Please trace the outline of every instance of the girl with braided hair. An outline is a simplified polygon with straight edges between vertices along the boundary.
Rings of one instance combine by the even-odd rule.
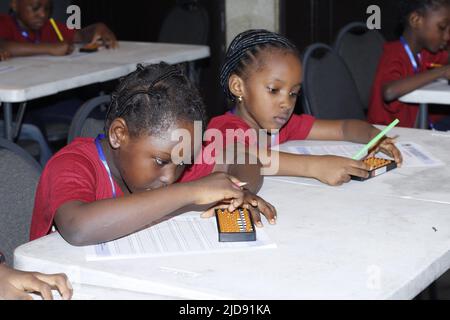
[[[419,108],[417,104],[402,103],[399,98],[440,78],[450,79],[449,48],[444,48],[449,45],[450,35],[450,0],[401,0],[399,3],[403,33],[399,40],[386,43],[379,63],[374,81],[368,115],[369,122],[376,124],[388,124],[397,117],[400,121],[400,126],[407,127],[414,127],[416,122]],[[430,127],[444,131],[450,130],[450,117],[431,112],[430,119]]]
[[[241,188],[239,180],[226,173],[218,173],[196,181],[175,184],[185,168],[185,163],[173,160],[172,151],[179,141],[174,141],[171,134],[175,130],[183,130],[194,137],[194,121],[205,122],[205,112],[203,103],[196,89],[177,66],[162,63],[145,67],[139,65],[137,70],[124,78],[114,94],[107,115],[105,125],[106,135],[95,138],[78,138],[54,156],[48,163],[41,176],[36,196],[31,228],[31,241],[49,233],[53,225],[67,242],[74,245],[92,245],[116,239],[140,230],[158,221],[168,215],[190,206],[210,206],[226,200],[230,211],[251,201],[265,202]],[[193,140],[189,145],[191,154],[196,154]],[[274,210],[271,206],[270,215],[272,220]]]
[[[220,79],[225,94],[234,104],[233,109],[224,115],[211,119],[207,129],[220,130],[225,137],[228,130],[267,130],[267,146],[294,140],[343,140],[366,144],[381,131],[366,122],[358,120],[319,120],[307,115],[297,115],[292,113],[302,86],[302,66],[297,49],[289,40],[278,34],[264,30],[248,30],[238,35],[232,42],[227,52]],[[269,159],[279,159],[278,169],[262,174],[273,175],[310,177],[330,185],[340,185],[351,180],[350,175],[367,178],[369,169],[364,162],[336,156],[295,155],[281,152],[274,156],[275,151],[269,151]],[[376,151],[380,150],[392,156],[399,165],[403,160],[392,139],[386,138],[378,146]],[[206,164],[194,166],[184,174],[183,179],[190,179],[194,176],[200,177],[209,171]],[[259,158],[265,167],[270,167],[271,163]],[[239,143],[250,145],[249,140],[241,139]],[[236,143],[235,141],[223,141],[224,145]]]

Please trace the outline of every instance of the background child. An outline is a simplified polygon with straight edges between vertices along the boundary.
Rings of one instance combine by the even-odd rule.
[[[357,120],[317,120],[310,116],[292,114],[301,88],[302,78],[302,67],[298,52],[294,45],[280,35],[266,30],[249,30],[238,35],[229,47],[221,74],[221,83],[228,98],[237,103],[234,109],[224,115],[212,119],[207,129],[218,129],[225,135],[226,130],[264,129],[269,131],[279,130],[278,139],[280,144],[292,140],[345,140],[360,143],[367,143],[380,131],[366,122]],[[335,156],[314,156],[279,153],[279,167],[275,175],[312,177],[330,185],[339,185],[350,180],[350,175],[367,177],[369,168],[361,161]],[[393,139],[385,138],[378,148],[394,157],[395,161],[400,164],[402,160],[400,153],[393,143]],[[207,174],[214,166],[195,165],[183,176],[182,181]],[[274,136],[268,135],[268,145],[272,144]],[[243,138],[239,143],[250,144]],[[225,140],[224,145],[236,142]]]
[[[107,48],[115,48],[117,44],[115,35],[110,31],[106,25],[99,23],[89,26],[80,30],[69,30],[64,23],[57,23],[58,27],[65,41],[61,43],[49,20],[52,9],[52,0],[11,0],[11,15],[0,14],[0,39],[5,40],[5,48],[13,57],[18,56],[27,56],[39,54],[46,54],[58,56],[70,54],[73,50],[72,42],[86,42],[95,43],[100,40]]]
[[[72,287],[66,275],[62,274],[56,275],[47,275],[39,273],[25,272],[15,270],[7,267],[4,263],[2,254],[0,252],[0,300],[30,300],[33,298],[28,293],[36,293],[41,294],[44,300],[51,300],[53,299],[51,291],[53,289],[58,290],[64,300],[68,300],[72,298],[73,291]]]
[[[400,126],[407,127],[414,127],[417,119],[418,105],[402,103],[398,98],[419,88],[439,78],[445,78],[450,79],[450,67],[448,63],[449,56],[448,51],[443,50],[450,38],[450,0],[402,0],[400,3],[402,11],[404,31],[400,40],[385,44],[384,51],[378,67],[372,91],[372,96],[368,114],[369,122],[387,125],[397,117],[400,121]],[[450,120],[447,126],[436,123],[436,129],[450,130]],[[447,65],[442,67],[427,70],[432,64]],[[436,118],[430,117],[435,122]]]
[[[162,63],[145,68],[141,66],[122,81],[113,97],[106,120],[107,136],[94,139],[78,139],[55,155],[49,162],[42,175],[37,192],[31,228],[31,240],[46,235],[54,222],[62,236],[70,243],[76,245],[89,245],[116,239],[142,229],[179,210],[191,205],[210,205],[227,200],[230,211],[245,203],[253,204],[256,200],[259,205],[266,204],[263,200],[239,187],[240,181],[225,173],[216,174],[193,182],[175,184],[185,168],[184,163],[173,163],[171,155],[172,149],[180,142],[171,140],[172,131],[183,129],[194,138],[194,121],[204,121],[205,113],[202,101],[196,89],[177,67]],[[265,212],[267,219],[274,220],[274,212],[269,210]],[[195,154],[193,140],[191,153]]]

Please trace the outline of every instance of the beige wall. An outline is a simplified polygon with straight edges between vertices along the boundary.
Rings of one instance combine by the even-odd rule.
[[[226,0],[227,45],[231,42],[236,35],[245,30],[259,28],[277,32],[279,31],[279,0]]]

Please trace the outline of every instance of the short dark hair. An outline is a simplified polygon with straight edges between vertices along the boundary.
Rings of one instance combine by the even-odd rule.
[[[276,49],[288,51],[298,56],[300,55],[295,45],[286,38],[279,34],[262,29],[252,29],[241,33],[235,37],[229,46],[221,72],[220,79],[221,85],[224,92],[228,99],[235,101],[236,97],[230,92],[228,84],[229,78],[233,74],[244,77],[250,65],[254,65],[261,62],[258,59],[265,50]]]
[[[205,128],[206,116],[204,104],[197,89],[184,74],[180,67],[162,62],[160,63],[146,66],[138,65],[137,70],[122,79],[116,90],[113,94],[106,118],[105,131],[108,132],[111,123],[119,117],[124,119],[132,136],[139,136],[145,134],[157,136],[164,133],[175,123],[179,121],[201,121]]]
[[[409,17],[413,12],[417,12],[423,15],[429,10],[434,10],[438,9],[443,6],[450,6],[450,0],[400,0],[399,5],[400,17],[403,28],[406,28],[408,25],[408,21]]]

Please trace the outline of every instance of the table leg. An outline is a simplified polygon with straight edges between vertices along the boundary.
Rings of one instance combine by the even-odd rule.
[[[426,104],[420,104],[419,109],[419,128],[422,129],[428,129],[429,124],[428,117],[428,105]]]
[[[5,126],[5,137],[6,139],[11,141],[13,140],[12,133],[12,103],[3,103],[3,107]]]

